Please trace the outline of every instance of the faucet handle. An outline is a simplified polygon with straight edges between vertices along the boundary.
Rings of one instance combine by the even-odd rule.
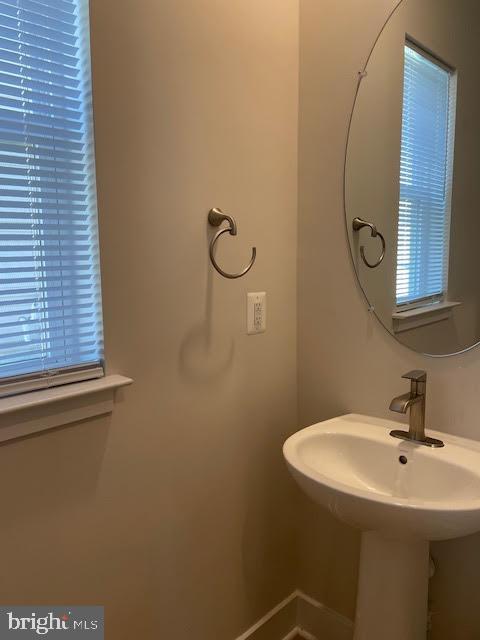
[[[413,370],[403,375],[402,378],[411,380],[413,382],[426,382],[427,376],[427,375],[426,371],[422,370]]]
[[[402,378],[409,379],[411,382],[411,389],[410,393],[414,396],[422,395],[425,396],[427,375],[426,371],[422,370],[413,370],[403,375]]]

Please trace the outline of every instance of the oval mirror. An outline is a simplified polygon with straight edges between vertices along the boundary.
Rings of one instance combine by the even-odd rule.
[[[345,165],[345,213],[352,258],[359,282],[370,306],[386,329],[400,342],[416,351],[435,356],[449,355],[469,349],[480,341],[480,215],[477,209],[480,198],[479,108],[480,84],[478,65],[480,58],[480,3],[476,0],[403,0],[396,8],[377,39],[365,69],[361,72],[350,126]]]

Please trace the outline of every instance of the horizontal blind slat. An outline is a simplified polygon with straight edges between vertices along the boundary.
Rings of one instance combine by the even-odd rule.
[[[49,34],[45,35],[25,30],[13,21],[4,20],[0,22],[0,38],[12,41],[18,51],[19,45],[26,44],[41,48],[45,52],[47,51],[64,54],[75,60],[75,64],[72,66],[77,66],[78,52],[78,48],[74,43],[70,43],[61,38],[49,37]]]
[[[55,0],[47,2],[40,2],[36,0],[21,0],[21,5],[19,6],[18,0],[2,0],[3,5],[16,7],[20,11],[24,11],[30,13],[34,16],[38,15],[47,17],[51,21],[55,20],[61,23],[66,23],[73,26],[76,22],[76,16],[74,11],[66,11],[55,5]]]
[[[55,19],[51,16],[47,16],[38,11],[38,6],[36,11],[28,7],[23,3],[20,8],[18,1],[14,2],[8,0],[0,0],[0,13],[6,16],[16,16],[23,21],[27,21],[34,25],[42,25],[44,26],[66,34],[76,34],[77,30],[75,22],[73,23]]]

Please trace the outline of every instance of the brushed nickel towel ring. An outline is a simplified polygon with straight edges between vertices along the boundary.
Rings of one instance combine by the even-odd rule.
[[[365,256],[364,245],[360,246],[360,253],[363,261],[367,267],[373,269],[379,266],[383,261],[385,256],[386,250],[386,244],[383,235],[379,232],[374,224],[364,220],[358,217],[353,219],[352,226],[353,230],[357,232],[361,230],[362,228],[367,227],[369,228],[371,233],[371,237],[379,237],[381,241],[382,245],[382,252],[378,260],[373,264],[369,263]]]
[[[252,256],[250,262],[245,269],[236,274],[231,274],[226,272],[220,268],[215,259],[214,252],[215,244],[222,234],[228,233],[233,236],[237,235],[237,225],[234,218],[224,213],[218,208],[212,208],[208,215],[208,221],[211,226],[217,227],[221,225],[223,221],[227,221],[230,226],[223,228],[217,232],[210,242],[209,253],[212,264],[219,274],[228,279],[236,279],[245,275],[252,267],[256,259],[256,247],[252,247]]]

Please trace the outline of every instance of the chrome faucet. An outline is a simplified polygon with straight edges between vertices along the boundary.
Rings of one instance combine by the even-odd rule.
[[[407,440],[423,445],[431,447],[443,447],[444,443],[440,440],[431,438],[425,436],[425,421],[426,389],[427,375],[425,371],[421,370],[414,370],[403,375],[402,378],[411,380],[411,388],[410,392],[394,398],[390,404],[390,410],[399,413],[406,414],[409,409],[409,431],[397,430],[390,431],[390,435],[396,438]]]

